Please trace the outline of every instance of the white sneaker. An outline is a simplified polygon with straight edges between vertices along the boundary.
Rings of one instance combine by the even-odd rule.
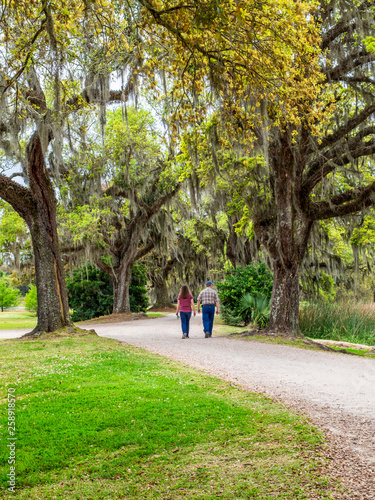
[[[186,334],[184,333],[183,332],[182,339],[186,339]]]

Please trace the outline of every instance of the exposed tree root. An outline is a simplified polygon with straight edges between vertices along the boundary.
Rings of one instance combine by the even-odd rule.
[[[243,337],[253,336],[256,335],[260,335],[262,334],[260,330],[256,329],[251,329],[253,330],[246,330],[240,333],[234,333],[230,335],[240,335]]]
[[[289,332],[273,332],[265,330],[252,329],[250,330],[245,330],[239,333],[236,332],[229,335],[233,336],[238,335],[242,337],[258,336],[262,336],[266,338],[274,338],[279,337],[285,340],[293,341],[294,340],[302,340],[306,344],[320,349],[325,351],[334,352],[338,352],[358,356],[359,354],[351,352],[344,348],[340,349],[335,349],[328,346],[312,340],[305,337],[301,334],[297,336],[297,335],[291,336]]]
[[[23,340],[32,340],[41,339],[56,338],[78,336],[97,335],[94,329],[87,330],[74,326],[65,327],[60,329],[53,332],[42,332],[34,330],[23,335],[20,339]]]
[[[356,356],[360,354],[351,352],[344,348],[340,349],[335,349],[328,346],[312,340],[305,337],[302,334],[298,335],[291,335],[290,332],[277,332],[265,330],[261,330],[254,328],[254,329],[231,333],[230,336],[239,336],[243,337],[260,336],[267,338],[279,338],[290,341],[301,340],[306,344],[320,349],[325,351],[332,352],[338,352],[352,355]]]
[[[327,351],[335,352],[339,352],[356,356],[360,355],[359,354],[351,352],[345,349],[334,349],[330,347],[312,340],[304,337],[303,339],[304,343],[321,349]]]

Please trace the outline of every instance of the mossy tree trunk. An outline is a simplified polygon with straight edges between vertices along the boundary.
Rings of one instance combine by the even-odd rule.
[[[270,149],[270,166],[274,174],[273,179],[273,194],[274,210],[272,214],[267,213],[267,217],[255,218],[254,229],[258,238],[268,251],[273,267],[273,287],[270,320],[267,331],[295,337],[301,336],[299,325],[299,281],[301,265],[306,251],[313,220],[309,219],[296,201],[296,192],[298,185],[297,169],[288,133],[283,133]]]
[[[167,202],[175,196],[180,187],[179,184],[176,188],[159,196],[153,204],[148,204],[136,197],[138,208],[132,219],[126,225],[125,231],[123,228],[123,217],[120,215],[112,214],[114,220],[113,225],[118,230],[115,238],[111,242],[108,238],[108,249],[111,255],[111,264],[106,260],[101,257],[94,260],[97,266],[111,277],[114,292],[113,311],[114,314],[125,313],[131,312],[130,307],[130,292],[131,270],[134,263],[142,258],[146,255],[154,248],[155,244],[150,237],[147,242],[142,244],[142,240],[147,230],[147,226],[162,207]],[[114,189],[106,193],[115,196],[120,197],[128,193],[123,193],[121,189]]]
[[[165,280],[162,280],[159,284],[155,284],[154,289],[156,298],[155,303],[153,307],[157,308],[161,308],[170,306],[171,304],[167,284]]]
[[[72,324],[70,317],[63,267],[57,232],[56,211],[57,204],[52,184],[46,169],[42,147],[39,135],[35,132],[28,143],[27,152],[29,188],[26,188],[3,176],[0,176],[0,194],[19,214],[24,219],[30,230],[34,253],[36,276],[36,283],[38,300],[37,325],[31,334],[37,334],[53,331]]]
[[[168,258],[156,257],[154,259],[155,268],[148,273],[156,298],[153,307],[156,308],[163,308],[171,306],[171,302],[169,294],[167,282],[170,274],[178,262],[178,260],[176,257]]]

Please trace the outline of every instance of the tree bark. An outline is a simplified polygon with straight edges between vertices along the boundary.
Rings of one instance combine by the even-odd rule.
[[[151,279],[152,281],[152,286],[154,290],[156,299],[154,305],[153,303],[153,308],[157,309],[158,308],[170,307],[171,303],[168,290],[167,283],[166,283],[169,273],[167,273],[165,277],[164,273],[163,276],[155,276]]]
[[[299,325],[299,276],[300,274],[299,265],[284,266],[282,262],[278,261],[273,261],[273,288],[271,302],[271,311],[269,324],[267,330],[270,331],[295,336],[301,336]]]
[[[155,288],[156,301],[153,307],[157,308],[161,308],[166,307],[171,305],[171,302],[169,296],[167,284],[164,280],[163,282],[159,283]]]
[[[45,167],[44,157],[41,142],[37,132],[32,137],[27,148],[30,188],[36,209],[30,221],[26,221],[30,229],[33,245],[35,259],[36,281],[38,301],[38,323],[33,332],[51,332],[63,327],[71,325],[65,280],[61,254],[58,240],[56,214],[57,203],[53,187]]]
[[[37,326],[29,335],[38,334],[45,332],[52,332],[63,327],[72,325],[69,312],[67,293],[57,232],[56,211],[57,204],[52,184],[46,171],[43,152],[39,136],[36,131],[31,138],[27,147],[29,188],[25,188],[3,176],[0,177],[0,194],[19,214],[24,219],[30,230],[34,252],[37,294],[38,299]]]
[[[113,314],[129,313],[131,312],[130,303],[130,291],[131,271],[133,263],[132,261],[123,261],[120,268],[119,272],[112,281],[113,281],[114,298],[113,309]]]
[[[291,146],[292,142],[286,131],[270,146],[270,156],[273,175],[273,194],[274,210],[271,216],[255,219],[254,224],[254,229],[258,238],[268,251],[272,262],[274,276],[271,303],[270,321],[266,331],[294,337],[302,336],[299,326],[299,283],[300,269],[307,247],[309,237],[313,223],[302,209],[301,204],[297,201],[299,192],[298,165],[295,161]]]
[[[130,249],[128,247],[127,255],[126,257],[122,257],[116,253],[113,256],[113,261],[112,265],[109,265],[100,258],[95,259],[96,265],[104,272],[110,276],[113,287],[113,305],[112,314],[131,313],[130,304],[130,285],[134,260],[129,260]],[[136,253],[137,247],[132,252],[133,259]]]
[[[154,256],[153,262],[156,264],[156,268],[149,271],[148,275],[151,282],[153,290],[154,290],[156,299],[154,305],[153,303],[153,308],[157,309],[160,308],[172,307],[173,305],[170,300],[170,298],[167,284],[168,278],[171,272],[178,263],[178,259],[175,255],[167,260],[165,258],[161,257]]]
[[[66,288],[60,253],[58,243],[56,229],[52,224],[46,226],[42,217],[36,214],[30,227],[34,253],[38,306],[38,320],[37,325],[32,333],[43,332],[51,332],[59,329],[65,326],[71,325]]]
[[[21,252],[19,247],[18,246],[12,249],[12,253],[14,258],[14,267],[18,273],[19,271],[20,273],[21,265]]]

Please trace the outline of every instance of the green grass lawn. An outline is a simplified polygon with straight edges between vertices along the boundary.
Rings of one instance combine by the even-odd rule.
[[[37,318],[35,314],[27,311],[22,311],[6,310],[2,312],[0,310],[0,330],[4,330],[22,328],[28,328],[32,329],[36,326],[37,322]]]
[[[306,423],[303,418],[288,411],[265,397],[246,392],[230,384],[145,351],[93,335],[30,341],[0,341],[1,367],[0,418],[1,498],[32,500],[115,499],[285,499],[334,498],[335,482],[327,477],[325,464],[321,451],[324,446],[320,432]],[[16,432],[17,440],[16,493],[6,493],[9,453],[5,445],[9,436],[6,418],[6,401],[7,387],[16,387]]]
[[[238,326],[227,325],[223,320],[220,314],[219,315],[215,315],[214,324],[214,334],[217,336],[225,336],[243,332],[243,331],[247,329],[243,326],[238,327]]]
[[[156,318],[165,316],[171,313],[169,312],[151,312],[147,311],[146,313],[148,317],[152,318]]]
[[[3,312],[0,311],[0,330],[16,329],[20,328],[28,328],[32,329],[36,326],[37,322],[37,318],[35,314],[27,311],[21,311],[7,310]],[[155,318],[164,316],[169,313],[161,312],[147,312],[147,316],[151,318]],[[75,322],[79,324],[83,322]]]

